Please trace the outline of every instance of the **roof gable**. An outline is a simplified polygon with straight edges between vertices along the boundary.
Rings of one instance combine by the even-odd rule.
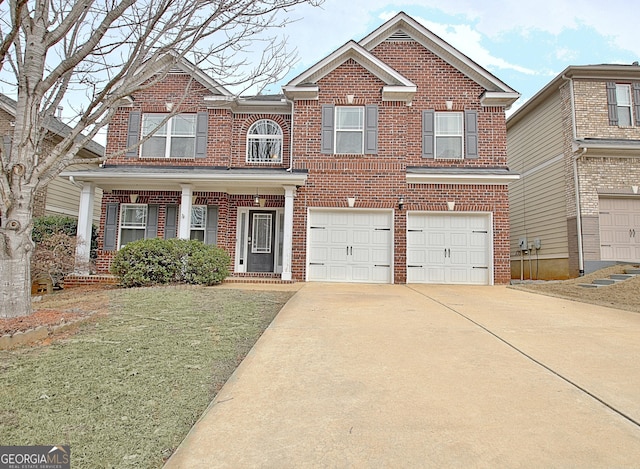
[[[318,93],[317,82],[350,59],[354,61],[385,83],[383,90],[383,100],[394,101],[411,101],[416,91],[416,85],[401,74],[376,57],[360,45],[354,41],[350,41],[340,48],[289,82],[283,89],[286,96],[291,99],[318,99]]]
[[[482,103],[489,105],[509,105],[519,98],[520,94],[461,52],[449,44],[405,13],[400,11],[396,16],[362,39],[359,43],[365,49],[371,51],[382,42],[387,41],[414,40],[443,60],[477,83],[486,90],[485,100],[494,102]],[[503,102],[495,102],[498,96]]]
[[[234,95],[223,86],[209,76],[201,69],[183,57],[180,57],[169,71],[168,74],[177,73],[183,73],[191,75],[196,81],[202,85],[215,96],[224,96],[231,97]]]
[[[521,95],[492,74],[403,12],[401,12],[358,42],[351,41],[289,82],[282,88],[289,99],[318,99],[317,81],[351,58],[383,81],[386,85],[383,90],[383,100],[398,100],[410,102],[416,91],[416,85],[376,57],[371,52],[375,47],[385,41],[415,41],[481,86],[485,91],[481,98],[482,105],[510,107]]]

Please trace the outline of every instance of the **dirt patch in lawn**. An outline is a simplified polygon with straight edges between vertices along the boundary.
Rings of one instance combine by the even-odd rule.
[[[34,297],[33,308],[33,315],[4,319],[0,319],[0,335],[12,335],[18,331],[22,332],[42,326],[50,328],[58,325],[88,318],[97,313],[106,313],[109,305],[109,298],[108,293],[115,287],[103,286],[90,286],[58,291],[39,297]]]
[[[515,284],[510,287],[522,290],[594,304],[635,312],[640,312],[640,276],[611,285],[595,288],[589,288],[581,287],[580,284],[589,284],[594,280],[608,278],[609,275],[622,273],[631,268],[639,269],[640,265],[618,265],[599,270],[579,278],[562,281]]]

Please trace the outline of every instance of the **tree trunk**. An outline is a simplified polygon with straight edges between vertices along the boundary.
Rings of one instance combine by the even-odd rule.
[[[30,262],[33,249],[33,242],[31,238],[31,211],[22,209],[9,212],[7,218],[2,218],[2,231],[0,235],[0,318],[8,318],[22,316],[31,314],[31,291]]]

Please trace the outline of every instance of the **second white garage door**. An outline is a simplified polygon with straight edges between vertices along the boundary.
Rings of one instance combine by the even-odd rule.
[[[491,218],[489,214],[443,214],[409,213],[407,220],[407,283],[442,283],[487,285],[492,283],[492,247]]]
[[[311,209],[309,213],[308,240],[308,281],[387,283],[392,282],[392,215],[390,211],[344,210],[331,210]]]

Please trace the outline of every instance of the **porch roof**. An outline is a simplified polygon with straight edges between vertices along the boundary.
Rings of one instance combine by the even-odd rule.
[[[412,184],[475,184],[486,185],[507,184],[520,178],[519,174],[511,171],[507,168],[456,168],[436,167],[407,167],[406,174],[407,183]]]
[[[305,185],[307,178],[307,171],[295,170],[290,171],[283,168],[260,168],[234,169],[223,167],[185,167],[181,166],[167,167],[157,167],[126,165],[105,166],[94,169],[72,170],[65,171],[60,175],[76,183],[88,182],[93,183],[104,190],[157,190],[180,191],[183,185],[190,185],[194,191],[211,191],[238,194],[246,193],[255,194],[256,192],[277,194],[284,193],[284,186],[300,186]]]

